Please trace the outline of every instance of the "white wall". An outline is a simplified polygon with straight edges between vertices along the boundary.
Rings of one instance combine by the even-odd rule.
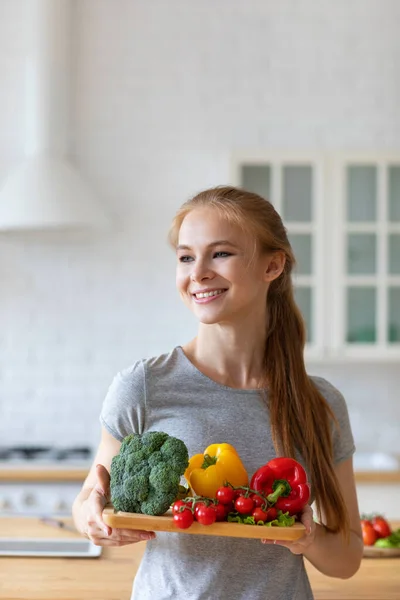
[[[399,94],[400,78],[398,69],[400,4],[395,0],[302,0],[245,0],[185,0],[75,0],[74,51],[74,90],[71,131],[71,154],[116,219],[115,231],[104,235],[41,234],[16,236],[0,234],[0,445],[27,441],[67,443],[97,440],[98,416],[103,397],[114,373],[138,358],[162,352],[194,335],[195,323],[179,302],[174,288],[174,258],[166,243],[167,227],[176,208],[192,193],[207,186],[230,182],[230,154],[261,147],[270,150],[398,150],[400,135]],[[381,449],[400,451],[398,428],[400,409],[396,397],[400,377],[396,365],[309,367],[329,377],[346,394],[360,447],[377,444]],[[24,59],[26,51],[26,3],[22,0],[0,0],[0,182],[23,155],[24,129]],[[377,403],[385,424],[381,434],[370,438],[370,428],[377,423]]]

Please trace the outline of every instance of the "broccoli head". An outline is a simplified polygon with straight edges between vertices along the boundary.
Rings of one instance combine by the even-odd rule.
[[[110,481],[111,499],[115,510],[119,511],[141,513],[152,515],[163,515],[178,495],[180,479],[188,465],[189,459],[188,450],[184,442],[163,432],[152,431],[142,434],[132,434],[124,438],[119,453],[112,460],[110,474]]]

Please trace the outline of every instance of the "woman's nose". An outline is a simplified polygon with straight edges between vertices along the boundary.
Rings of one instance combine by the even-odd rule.
[[[197,263],[195,267],[194,267],[192,271],[191,276],[192,281],[196,281],[199,282],[204,280],[205,279],[210,279],[214,276],[212,271],[206,264],[202,263]]]

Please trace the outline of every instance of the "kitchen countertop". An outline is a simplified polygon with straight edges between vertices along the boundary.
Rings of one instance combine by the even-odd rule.
[[[4,465],[0,464],[0,482],[68,482],[72,481],[83,482],[88,474],[90,466],[84,467],[77,467],[69,465],[45,465],[47,464],[31,466]]]
[[[118,548],[104,548],[101,557],[92,559],[15,557],[0,557],[0,600],[83,600],[129,600],[134,575],[139,565],[145,546],[145,541],[137,544]],[[398,600],[400,585],[400,558],[386,559],[364,559],[358,573],[348,581],[325,577],[306,561],[307,569],[316,600]],[[79,537],[80,534],[57,529],[44,525],[34,518],[4,518],[0,519],[0,535],[4,537]],[[399,527],[400,523],[393,523],[393,527]]]
[[[367,483],[400,484],[400,470],[394,470],[392,471],[361,471],[355,472],[355,479],[356,483]]]

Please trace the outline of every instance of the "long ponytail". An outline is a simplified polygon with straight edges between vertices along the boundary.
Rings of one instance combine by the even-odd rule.
[[[268,390],[268,401],[273,442],[278,454],[295,457],[296,449],[304,459],[310,473],[312,489],[315,493],[316,508],[319,515],[324,508],[327,528],[333,532],[339,531],[348,536],[350,525],[347,511],[334,470],[331,423],[337,424],[335,416],[327,402],[307,375],[303,357],[305,338],[305,328],[302,316],[294,300],[291,278],[284,271],[281,283],[272,282],[268,296],[268,317],[269,321],[265,349],[265,374]]]

